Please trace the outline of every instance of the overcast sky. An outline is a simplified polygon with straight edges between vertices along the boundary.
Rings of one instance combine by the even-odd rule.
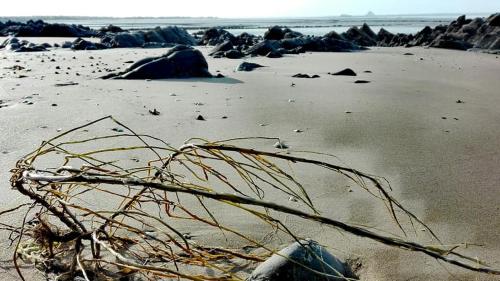
[[[64,0],[1,0],[0,16],[29,16],[52,15],[79,16],[113,16],[117,17],[136,16],[152,16],[156,17],[163,16],[187,16],[194,17],[198,16],[229,17],[289,17],[332,16],[342,14],[360,15],[372,11],[376,14],[408,14],[431,13],[491,13],[500,11],[500,0],[349,0],[210,0],[120,0],[82,0],[78,1]]]

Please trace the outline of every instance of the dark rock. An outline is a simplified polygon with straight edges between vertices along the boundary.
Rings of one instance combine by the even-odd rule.
[[[370,83],[370,81],[364,80],[357,80],[353,83],[358,84],[365,84]]]
[[[351,27],[351,28],[346,31],[346,32],[342,34],[342,37],[349,41],[361,46],[373,46],[377,45],[377,43],[376,39],[371,37],[363,31],[360,29],[356,27]]]
[[[104,45],[99,43],[94,43],[90,41],[85,40],[81,38],[77,38],[72,44],[71,49],[76,50],[99,50],[108,48]]]
[[[307,74],[305,74],[299,73],[294,75],[291,77],[298,78],[320,78],[320,76],[318,75],[313,75],[311,76]]]
[[[352,70],[353,69],[347,68],[343,70],[335,73],[330,74],[332,75],[337,76],[357,76],[357,74]]]
[[[336,32],[334,31],[330,31],[332,32],[327,33],[324,37],[331,39],[342,40],[344,40],[344,38]]]
[[[334,281],[347,280],[344,278],[355,278],[348,266],[332,255],[323,247],[314,241],[302,240],[294,243],[275,254],[255,269],[247,280],[248,281]]]
[[[264,39],[269,40],[280,40],[285,38],[285,33],[283,29],[281,27],[277,26],[273,26],[266,31],[264,35]]]
[[[227,58],[232,59],[238,59],[243,57],[244,56],[242,52],[241,54],[241,51],[234,49],[224,52],[224,56]]]
[[[223,53],[227,51],[232,50],[234,47],[233,43],[229,40],[227,40],[222,43],[218,44],[209,54],[211,56],[216,53],[222,52]]]
[[[500,26],[500,13],[498,13],[491,15],[488,19],[488,23],[490,26],[494,26],[496,27]]]
[[[201,121],[206,121],[206,120],[202,115],[198,115],[196,118],[196,120]]]
[[[259,68],[264,67],[264,66],[254,63],[244,62],[240,64],[237,69],[239,71],[251,71],[257,68]]]
[[[369,37],[375,41],[377,41],[377,36],[373,30],[367,25],[369,24],[364,23],[361,28],[360,31],[361,31]]]
[[[219,73],[214,77],[217,78],[225,78],[225,76],[223,74]]]
[[[244,54],[251,55],[256,55],[265,56],[271,52],[275,51],[281,47],[281,45],[279,41],[271,40],[265,40],[261,42],[260,42],[246,50]]]
[[[143,59],[133,64],[123,72],[103,77],[107,79],[111,78],[120,79],[158,79],[179,78],[202,77],[212,77],[208,70],[208,65],[201,52],[188,46],[182,45],[178,45],[162,56]]]
[[[201,45],[207,45],[214,46],[222,43],[226,41],[230,41],[235,44],[236,38],[234,35],[227,31],[223,29],[217,28],[210,28],[203,32],[203,35],[199,43]]]
[[[110,24],[109,26],[103,27],[99,29],[99,32],[104,33],[118,33],[126,31],[124,30],[120,27]]]
[[[439,36],[430,44],[431,47],[440,48],[450,49],[461,50],[465,50],[469,49],[473,47],[473,45],[467,42],[449,35],[444,34]]]

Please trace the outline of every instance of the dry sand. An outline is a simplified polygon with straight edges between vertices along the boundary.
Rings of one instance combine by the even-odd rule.
[[[248,136],[269,136],[282,138],[295,150],[313,150],[335,154],[352,167],[387,178],[394,189],[393,195],[430,225],[445,244],[474,243],[485,245],[467,252],[493,262],[492,266],[500,268],[500,59],[494,55],[434,49],[374,48],[369,51],[354,53],[316,53],[285,57],[280,59],[252,58],[246,60],[268,66],[249,73],[233,71],[242,60],[207,58],[212,74],[218,70],[228,78],[154,81],[106,81],[97,79],[108,68],[127,67],[123,62],[164,53],[166,49],[118,49],[98,51],[82,51],[58,50],[41,53],[15,53],[0,51],[0,98],[7,106],[0,109],[0,180],[2,188],[1,207],[10,207],[23,199],[9,188],[9,170],[19,158],[61,129],[65,130],[106,115],[112,115],[138,131],[161,137],[177,147],[190,137],[204,137],[212,140]],[[443,265],[425,256],[389,248],[363,239],[339,236],[337,231],[317,226],[311,227],[290,218],[286,221],[300,233],[343,252],[331,251],[343,258],[360,256],[363,266],[361,273],[362,280],[500,280],[494,277],[462,271],[453,266]],[[345,184],[332,182],[317,171],[305,171],[305,183],[310,185],[312,195],[326,214],[345,221],[392,229],[391,223],[380,219],[385,213],[379,204],[370,200],[358,190],[351,193]],[[1,262],[0,279],[18,280],[6,262]],[[357,72],[359,77],[338,77],[326,75],[348,67]],[[298,72],[321,75],[319,79],[296,79],[290,77]],[[19,64],[31,70],[15,72],[4,68]],[[1,260],[11,258],[11,251],[2,246]],[[56,83],[77,82],[74,86],[54,87]],[[152,116],[147,111],[154,108],[161,112],[161,116]],[[418,233],[417,241],[426,243],[426,235]],[[194,119],[200,113],[208,120],[203,123]],[[357,79],[370,80],[370,84],[354,84]],[[273,151],[271,142],[258,146]],[[259,229],[248,228],[256,236]],[[206,54],[210,49],[200,48]]]

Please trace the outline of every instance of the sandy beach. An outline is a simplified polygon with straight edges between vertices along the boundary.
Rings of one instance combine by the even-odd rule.
[[[471,243],[466,252],[491,263],[493,268],[500,268],[500,172],[500,149],[498,142],[500,135],[500,57],[488,54],[427,48],[372,48],[366,51],[349,53],[308,53],[275,59],[260,57],[241,59],[215,59],[208,56],[209,47],[195,47],[205,54],[211,74],[221,73],[227,77],[218,79],[179,79],[146,81],[106,80],[98,79],[110,70],[118,71],[128,67],[126,62],[163,54],[168,49],[114,49],[95,51],[76,51],[57,49],[49,52],[27,53],[0,52],[0,154],[0,182],[3,189],[0,204],[4,208],[12,207],[25,199],[9,188],[10,171],[18,159],[57,133],[110,114],[139,132],[160,137],[177,147],[190,137],[201,137],[212,140],[257,136],[278,137],[286,141],[292,151],[318,151],[336,155],[351,167],[386,178],[394,189],[392,194],[430,226],[446,245]],[[294,230],[334,249],[333,253],[345,259],[359,257],[363,266],[360,272],[361,280],[500,280],[498,277],[472,273],[436,261],[423,255],[386,247],[364,239],[341,235],[336,231],[325,227],[304,225],[289,218],[288,222]],[[316,171],[302,171],[304,182],[322,210],[340,220],[397,231],[382,206],[343,183],[332,182]],[[250,72],[236,72],[236,68],[243,60],[267,66]],[[18,280],[8,262],[1,262],[0,279]],[[2,232],[1,261],[11,259],[12,249],[7,248],[7,234]],[[351,68],[357,73],[356,77],[332,76],[326,73]],[[273,141],[260,142],[246,144],[274,152]],[[30,42],[63,42],[60,38],[29,38]],[[296,73],[318,74],[318,79],[291,78]],[[425,233],[409,234],[410,239],[426,243]],[[257,237],[261,234],[257,227],[248,231]],[[149,111],[156,108],[162,114],[153,117]],[[198,239],[211,239],[200,231]],[[16,65],[23,66],[23,70],[7,69]],[[355,80],[367,80],[371,83],[355,84]],[[201,114],[207,121],[195,120]]]

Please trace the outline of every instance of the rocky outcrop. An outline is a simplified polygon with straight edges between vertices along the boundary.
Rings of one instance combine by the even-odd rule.
[[[56,24],[50,24],[40,20],[35,21],[30,20],[25,23],[19,22],[8,21],[4,23],[0,23],[0,36],[32,37],[89,37],[97,35],[97,32],[87,27],[80,25]]]
[[[188,33],[185,29],[174,26],[167,27],[156,27],[155,29],[147,31],[123,32],[108,34],[101,38],[101,44],[102,44],[110,48],[137,47],[143,47],[149,43],[153,43],[166,44],[163,46],[173,46],[174,44],[193,45],[197,43],[194,37]]]
[[[464,16],[461,16],[448,25],[439,25],[434,28],[426,27],[414,35],[397,34],[395,35],[383,29],[377,35],[378,38],[377,45],[390,47],[399,46],[427,46],[431,47],[461,50],[477,49],[492,52],[500,52],[500,13],[492,15],[486,19],[482,18],[468,19]]]
[[[208,65],[204,57],[201,52],[189,46],[183,45],[178,45],[165,54],[159,57],[145,58],[133,64],[123,72],[110,75],[102,78],[107,79],[159,79],[180,78],[203,77],[213,77],[208,70]]]

